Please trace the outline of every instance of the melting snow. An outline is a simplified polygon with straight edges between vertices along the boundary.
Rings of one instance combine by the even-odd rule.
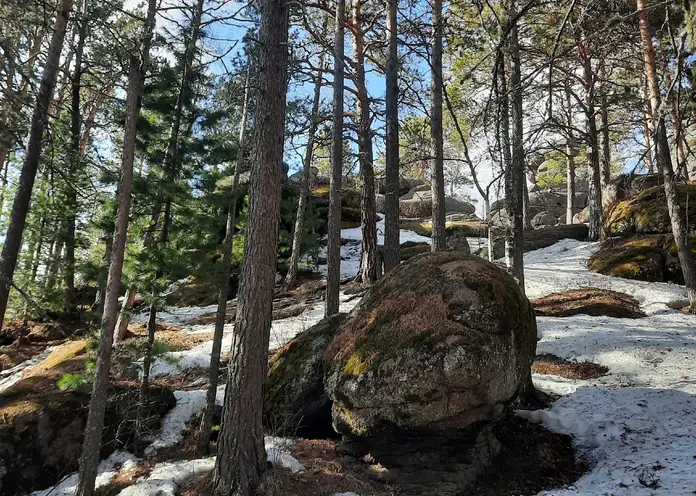
[[[129,470],[137,466],[138,459],[133,455],[126,452],[116,451],[106,459],[100,462],[98,469],[98,474],[96,480],[96,488],[109,484],[114,477],[122,470]],[[75,492],[77,487],[78,477],[77,473],[73,473],[62,480],[54,487],[44,490],[32,492],[30,496],[72,496]]]
[[[563,318],[538,317],[538,353],[549,353],[568,359],[593,361],[610,367],[610,375],[594,380],[570,380],[548,375],[534,375],[536,386],[564,396],[547,409],[539,411],[520,411],[519,415],[545,425],[556,432],[570,434],[592,470],[571,487],[539,493],[546,496],[589,495],[603,496],[686,495],[696,490],[696,317],[671,310],[687,302],[683,286],[625,280],[592,273],[586,267],[587,260],[598,248],[598,244],[564,240],[554,245],[525,255],[526,288],[529,297],[534,298],[561,291],[586,287],[597,287],[628,293],[637,299],[648,316],[642,319],[619,319],[581,315]],[[157,464],[151,474],[121,492],[121,496],[175,495],[186,481],[200,473],[212,470],[215,458]],[[168,413],[147,454],[177,443],[182,439],[188,422],[203,408],[205,390],[176,392],[177,405]],[[299,316],[273,322],[270,346],[277,347],[323,318],[323,305],[319,304]],[[187,351],[175,353],[176,363],[160,361],[153,367],[153,375],[175,374],[192,367],[208,368],[212,342],[207,342]],[[292,471],[305,469],[288,451],[289,439],[267,437],[265,443],[269,460]],[[138,462],[132,454],[115,453],[100,464],[99,486],[106,484],[121,470],[132,468]],[[354,276],[360,260],[359,229],[342,231],[342,237],[353,242],[342,246],[343,267]],[[216,311],[214,307],[171,309],[160,313],[161,321],[180,325],[193,317]],[[73,494],[77,477],[73,474],[62,481],[57,488],[32,493],[37,496]],[[341,311],[349,311],[358,301],[342,294]],[[402,241],[430,241],[414,233],[402,231]],[[211,332],[214,326],[184,327],[183,332]],[[223,350],[230,350],[232,326],[227,326]],[[223,403],[224,385],[217,390],[217,403]],[[25,369],[21,368],[2,377],[2,381]],[[338,493],[333,496],[358,496],[354,493]],[[471,238],[470,244],[474,252],[478,246]]]
[[[48,357],[55,348],[56,347],[49,347],[41,353],[30,358],[12,368],[0,371],[0,393],[6,390],[19,381],[23,376],[25,371],[31,368]]]
[[[550,353],[567,359],[592,361],[610,367],[610,374],[597,380],[574,381],[546,375],[534,375],[535,384],[541,389],[565,395],[547,410],[518,412],[525,418],[542,423],[555,432],[570,434],[592,469],[572,487],[539,493],[546,496],[585,495],[605,496],[682,495],[693,494],[696,489],[696,333],[696,317],[672,310],[686,303],[685,287],[675,285],[627,280],[590,273],[586,266],[587,259],[598,249],[598,244],[564,240],[554,245],[525,255],[525,275],[527,294],[531,298],[575,288],[596,287],[624,292],[635,297],[648,316],[641,319],[621,319],[580,315],[565,318],[537,317],[539,333],[538,353]]]

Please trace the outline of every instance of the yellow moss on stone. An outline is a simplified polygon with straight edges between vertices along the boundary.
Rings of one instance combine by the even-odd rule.
[[[351,355],[346,364],[343,371],[345,375],[358,377],[365,373],[367,369],[368,364],[362,355],[358,350]]]

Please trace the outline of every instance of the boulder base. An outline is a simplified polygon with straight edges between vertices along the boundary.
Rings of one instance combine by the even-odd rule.
[[[536,323],[532,307],[511,276],[495,265],[477,257],[448,252],[420,255],[400,265],[371,288],[343,326],[327,350],[325,384],[333,405],[334,428],[341,433],[352,436],[372,436],[385,430],[432,430],[465,428],[477,422],[497,418],[517,396],[531,391],[530,366],[536,350]]]
[[[307,330],[302,332],[278,351],[270,360],[264,403],[264,421],[267,427],[275,432],[280,431],[305,437],[319,437],[331,435],[331,404],[323,385],[324,355],[329,344],[337,333],[341,323],[345,321],[346,314],[340,314],[323,320]]]

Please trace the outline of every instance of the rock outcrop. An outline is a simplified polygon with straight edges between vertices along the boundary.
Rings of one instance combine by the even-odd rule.
[[[653,282],[670,282],[678,284],[685,284],[675,244],[671,234],[664,235],[648,235],[608,241],[588,260],[588,268],[592,271],[616,277]],[[696,235],[691,235],[690,240],[692,251],[696,257]]]
[[[465,232],[460,231],[456,231],[448,236],[446,240],[447,244],[447,249],[450,251],[466,255],[470,255],[471,251]]]
[[[419,187],[416,187],[400,197],[399,204],[400,216],[407,218],[426,218],[432,216],[432,191],[428,188],[424,189]],[[447,214],[460,214],[473,215],[477,209],[472,204],[450,197],[445,197],[445,209]]]
[[[347,314],[340,314],[323,320],[299,334],[276,353],[270,360],[264,402],[264,423],[275,432],[280,432],[309,437],[328,435],[331,424],[331,403],[325,391],[323,382],[324,368],[324,355],[340,326],[345,320]]]
[[[636,235],[657,234],[671,233],[671,224],[664,189],[661,185],[643,190],[638,194],[619,201],[608,207],[605,212],[604,228],[607,235],[625,237]],[[687,230],[692,231],[696,229],[696,182],[683,182],[677,184],[678,200],[686,211],[688,222]]]
[[[541,227],[555,226],[558,222],[558,218],[554,216],[547,212],[543,212],[536,214],[533,218],[531,222],[532,226],[536,228]]]
[[[536,322],[531,304],[519,289],[514,279],[502,269],[480,258],[448,252],[420,255],[401,265],[379,281],[368,291],[330,345],[325,356],[325,385],[333,404],[333,423],[338,432],[351,436],[371,436],[389,429],[405,430],[462,429],[480,421],[496,419],[514,399],[531,391],[531,366],[536,350]]]

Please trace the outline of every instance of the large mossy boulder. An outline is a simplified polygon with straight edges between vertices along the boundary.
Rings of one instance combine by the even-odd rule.
[[[645,236],[637,236],[625,239],[613,239],[603,243],[599,251],[592,255],[588,262],[588,267],[591,271],[615,277],[653,282],[670,282],[678,284],[685,284],[675,244],[672,235],[647,235]],[[691,251],[696,257],[696,235],[691,235],[690,240]]]
[[[499,267],[478,257],[449,252],[420,255],[399,266],[375,284],[365,295],[328,348],[325,360],[325,385],[333,403],[334,429],[348,436],[370,436],[393,429],[400,430],[462,429],[480,421],[496,419],[515,398],[531,391],[530,367],[535,355],[537,334],[533,308],[512,277]]]
[[[425,179],[399,177],[399,196],[406,194],[411,190],[415,188],[419,188],[425,186],[429,189],[430,185]],[[386,178],[377,178],[375,182],[376,189],[377,193],[382,195],[386,194]]]
[[[421,187],[415,187],[400,198],[399,205],[400,216],[407,218],[424,218],[432,216],[432,193],[430,189],[423,190]],[[450,197],[445,197],[445,209],[447,214],[460,214],[473,215],[476,210],[475,206],[469,203]]]
[[[323,320],[299,334],[276,353],[270,360],[264,403],[264,422],[271,431],[308,437],[323,437],[330,434],[331,426],[331,403],[325,391],[323,382],[324,362],[324,355],[340,326],[345,320],[347,314],[340,314]]]
[[[611,181],[606,186],[602,192],[602,201],[605,209],[619,201],[636,196],[646,190],[663,184],[663,178],[658,174],[630,174],[622,174],[616,177]]]
[[[616,202],[606,208],[605,213],[604,229],[608,236],[614,236],[627,237],[635,235],[662,234],[671,233],[671,225],[664,188],[663,186],[655,186],[644,190],[635,195]],[[696,182],[682,182],[677,185],[678,201],[685,210],[688,221],[688,231],[696,230]]]
[[[361,217],[361,194],[359,190],[349,187],[345,187],[341,189],[341,220],[345,223],[344,227],[355,227],[359,224]],[[328,221],[329,197],[329,185],[325,185],[315,188],[311,193],[310,198],[310,202],[316,209],[319,218],[323,220],[322,230],[320,230],[321,234],[325,234]]]

